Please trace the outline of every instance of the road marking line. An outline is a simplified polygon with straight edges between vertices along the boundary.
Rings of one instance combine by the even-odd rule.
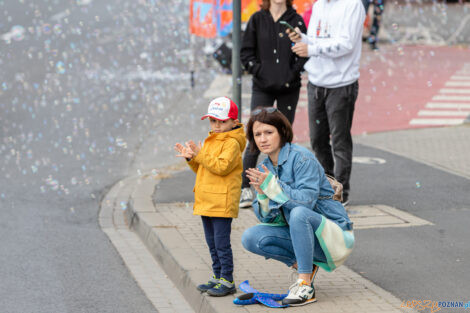
[[[445,86],[452,87],[470,87],[470,81],[448,81],[445,85]]]
[[[432,98],[433,101],[438,101],[442,100],[447,101],[470,101],[470,96],[455,96],[441,95],[437,95]]]
[[[465,119],[434,119],[418,118],[414,118],[408,123],[411,125],[456,125],[463,124],[464,120]]]
[[[462,88],[463,89],[458,89],[444,88],[439,91],[439,93],[446,94],[452,93],[455,94],[470,94],[470,89]]]
[[[470,76],[459,75],[455,75],[451,77],[450,80],[470,80]]]
[[[458,109],[470,109],[470,103],[443,103],[431,102],[426,104],[426,108],[434,108],[449,109],[453,108]]]
[[[421,110],[418,112],[418,116],[462,116],[466,117],[466,116],[470,115],[470,111],[452,111],[432,110]]]

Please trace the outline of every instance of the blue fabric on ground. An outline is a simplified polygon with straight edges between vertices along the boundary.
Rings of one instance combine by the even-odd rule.
[[[280,294],[262,293],[258,291],[249,285],[249,281],[247,280],[239,284],[239,289],[246,293],[233,300],[234,304],[241,305],[247,305],[259,303],[272,308],[279,308],[288,307],[288,305],[282,305],[275,301],[280,301],[285,298],[288,294]]]

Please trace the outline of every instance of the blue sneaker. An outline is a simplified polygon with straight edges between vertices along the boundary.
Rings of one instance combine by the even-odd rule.
[[[206,292],[210,289],[214,287],[218,284],[219,284],[219,279],[214,276],[212,276],[212,278],[205,284],[201,284],[197,286],[197,288],[201,293]]]
[[[236,290],[234,282],[230,282],[224,278],[220,278],[219,283],[211,289],[207,290],[207,294],[211,296],[214,296],[219,297],[228,295],[236,293]]]

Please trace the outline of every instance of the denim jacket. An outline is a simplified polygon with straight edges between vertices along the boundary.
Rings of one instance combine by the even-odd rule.
[[[290,210],[298,206],[303,206],[311,209],[334,222],[344,230],[352,230],[352,223],[349,218],[343,205],[338,201],[332,199],[334,192],[326,176],[322,167],[312,152],[305,148],[296,144],[286,143],[281,149],[278,158],[278,166],[274,167],[268,156],[258,167],[262,171],[261,164],[264,164],[272,174],[276,177],[281,188],[285,196],[283,201],[277,201],[269,200],[269,213],[263,217],[257,196],[253,202],[254,211],[259,220],[264,223],[271,223],[279,219],[278,216],[284,214],[287,223],[289,224]]]

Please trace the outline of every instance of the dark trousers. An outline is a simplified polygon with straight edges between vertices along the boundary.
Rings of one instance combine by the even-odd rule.
[[[233,257],[230,239],[232,218],[211,217],[201,216],[206,240],[211,255],[213,272],[216,278],[220,278],[222,277],[231,282],[233,281]]]
[[[369,41],[371,43],[376,43],[380,25],[381,23],[381,19],[385,4],[385,0],[362,0],[366,13],[367,14],[369,7],[370,4],[373,4],[374,8],[373,20],[371,25]]]
[[[352,84],[347,86],[336,88],[326,88],[315,86],[309,82],[308,87],[308,109],[311,146],[317,158],[327,174],[334,176],[337,180],[343,184],[343,195],[347,200],[350,188],[350,178],[352,163],[352,155],[353,147],[351,131],[355,103],[358,93],[358,83],[357,81]],[[330,135],[331,137],[331,145],[330,144]]]
[[[292,125],[293,124],[300,91],[300,88],[294,90],[290,92],[270,93],[254,89],[253,87],[251,102],[251,112],[260,106],[265,107],[272,107],[277,100],[277,109],[285,115]],[[254,168],[257,164],[258,157],[260,153],[258,150],[254,152],[250,152],[250,145],[255,143],[248,143],[243,160],[242,188],[250,187],[249,180],[246,176],[245,171],[249,168]]]

